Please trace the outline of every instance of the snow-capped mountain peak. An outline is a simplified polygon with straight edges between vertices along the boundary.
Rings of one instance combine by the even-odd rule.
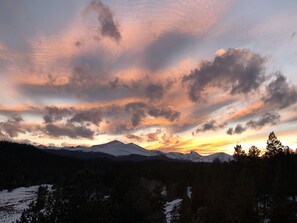
[[[121,156],[135,155],[150,156],[154,156],[159,155],[155,152],[157,151],[152,151],[146,150],[143,148],[137,145],[132,143],[126,144],[122,142],[118,141],[114,141],[104,144],[92,146],[89,151],[90,152],[99,152],[104,153],[118,157]]]

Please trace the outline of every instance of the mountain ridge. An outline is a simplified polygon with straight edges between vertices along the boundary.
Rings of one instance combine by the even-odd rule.
[[[131,157],[156,158],[158,157],[163,158],[167,158],[171,160],[183,161],[196,162],[213,162],[214,160],[218,160],[222,162],[227,162],[233,160],[232,156],[226,153],[220,152],[209,155],[201,155],[194,151],[189,151],[191,152],[185,154],[178,152],[164,152],[157,150],[148,150],[136,144],[132,143],[124,143],[118,140],[114,140],[107,143],[96,145],[89,147],[80,146],[72,147],[47,147],[43,146],[37,147],[41,149],[46,149],[46,151],[51,152],[51,150],[55,150],[55,153],[59,153],[59,151],[69,151],[67,155],[71,156],[71,152],[90,153],[86,156],[83,154],[85,158],[86,157],[99,157],[99,155],[106,156],[102,154],[105,154],[109,157],[122,158],[126,157],[128,160],[129,156]],[[77,157],[78,153],[75,154]]]

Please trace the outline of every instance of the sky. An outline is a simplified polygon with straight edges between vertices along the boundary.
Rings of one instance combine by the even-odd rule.
[[[297,4],[296,0],[161,0],[96,0],[53,0],[49,1],[27,0],[1,0],[0,8],[0,139],[43,145],[59,146],[95,145],[117,140],[127,143],[133,142],[148,149],[184,152],[195,151],[201,154],[220,152],[232,154],[235,144],[241,144],[245,150],[254,145],[264,150],[269,132],[274,131],[283,144],[296,149],[297,117]]]

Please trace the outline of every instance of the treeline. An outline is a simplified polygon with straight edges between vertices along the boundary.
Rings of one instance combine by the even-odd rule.
[[[52,184],[63,180],[83,168],[85,164],[79,160],[50,154],[44,152],[31,145],[15,143],[14,142],[0,141],[0,190],[6,189],[11,190],[18,187],[35,185],[48,183]]]

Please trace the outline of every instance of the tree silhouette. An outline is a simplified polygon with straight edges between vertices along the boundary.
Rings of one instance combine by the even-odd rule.
[[[280,154],[284,152],[284,149],[287,149],[288,147],[283,146],[281,142],[277,138],[274,132],[271,132],[267,141],[267,145],[266,147],[267,153],[266,151],[265,156],[270,157],[272,157],[278,154]]]
[[[254,146],[250,147],[250,148],[248,152],[248,156],[251,158],[258,158],[260,156],[261,152],[262,151],[255,146]]]
[[[249,170],[247,169],[243,169],[240,174],[235,186],[234,194],[231,199],[231,201],[229,205],[228,218],[228,222],[233,223],[252,223],[257,222],[257,214],[255,210],[255,185],[254,180]]]
[[[236,145],[234,148],[234,152],[233,156],[234,160],[239,162],[245,160],[246,156],[246,154],[244,150],[243,150],[241,145]]]

